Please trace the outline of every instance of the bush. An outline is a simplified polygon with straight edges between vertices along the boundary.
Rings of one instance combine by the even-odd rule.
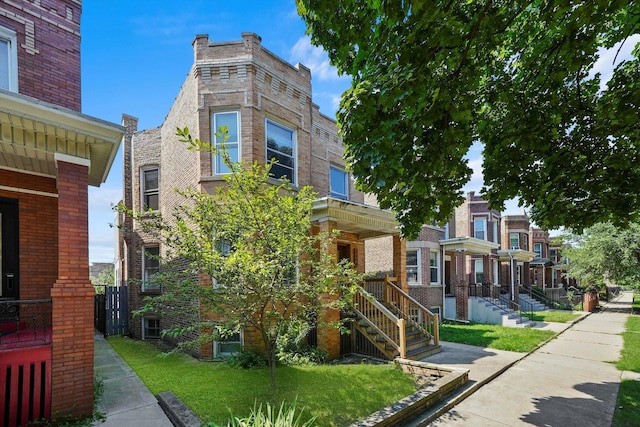
[[[279,361],[285,365],[290,366],[309,366],[321,364],[327,362],[328,354],[324,350],[316,347],[306,346],[295,351],[281,352],[278,353]]]
[[[327,354],[324,350],[314,347],[306,345],[306,339],[312,328],[308,322],[298,321],[300,322],[290,322],[286,325],[286,329],[278,338],[276,349],[276,354],[280,362],[288,366],[304,365],[309,366],[324,363],[327,359]]]
[[[264,368],[268,366],[268,361],[266,355],[264,355],[248,349],[242,349],[237,353],[229,357],[226,361],[230,366],[238,368],[249,369],[255,369]]]

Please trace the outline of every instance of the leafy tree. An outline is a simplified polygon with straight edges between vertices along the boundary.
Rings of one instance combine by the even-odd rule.
[[[104,293],[104,286],[113,286],[115,283],[115,279],[113,265],[110,266],[100,271],[96,277],[91,277],[91,282],[96,289],[96,293]]]
[[[619,286],[632,287],[640,290],[640,224],[635,223],[625,228],[620,228],[608,223],[599,223],[585,230],[583,234],[578,235],[564,236],[565,239],[572,242],[572,247],[562,251],[569,259],[567,274],[578,279],[580,284],[587,287],[599,287],[608,282]]]
[[[619,62],[606,87],[601,87],[601,75],[592,72],[599,48],[609,48],[640,32],[640,3],[621,0],[544,1],[540,0],[422,1],[347,0],[339,2],[320,0],[297,0],[298,11],[305,21],[314,44],[323,46],[339,72],[352,76],[352,87],[343,94],[337,117],[346,147],[346,158],[361,190],[376,194],[381,207],[395,210],[405,235],[414,238],[423,223],[448,221],[454,207],[463,201],[462,188],[472,174],[464,157],[474,140],[484,143],[484,195],[495,208],[502,209],[505,201],[518,196],[523,205],[529,207],[532,220],[547,230],[563,226],[580,230],[603,220],[622,225],[640,218],[640,169],[635,166],[640,156],[638,141],[640,130],[640,49],[637,45],[632,60]]]
[[[162,284],[163,295],[148,299],[142,312],[160,312],[169,319],[182,319],[162,333],[182,339],[181,347],[198,346],[214,340],[221,340],[242,328],[253,328],[259,336],[267,356],[273,385],[275,383],[276,347],[279,337],[287,332],[292,324],[311,321],[321,311],[328,308],[340,308],[347,304],[352,291],[362,277],[347,263],[337,261],[330,251],[337,234],[324,232],[313,235],[311,221],[312,205],[317,196],[309,186],[295,190],[285,181],[276,181],[270,173],[271,164],[264,166],[230,162],[221,152],[231,172],[225,179],[227,183],[211,196],[193,188],[178,191],[184,202],[167,218],[154,211],[128,213],[136,216],[142,230],[159,238],[168,253],[163,257],[161,271],[153,280]],[[186,128],[177,133],[193,149],[211,149],[209,145],[193,139]]]

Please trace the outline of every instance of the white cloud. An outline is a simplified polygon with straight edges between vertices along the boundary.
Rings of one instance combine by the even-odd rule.
[[[295,63],[301,63],[310,69],[313,77],[323,81],[330,81],[344,79],[349,79],[343,75],[342,77],[338,76],[337,69],[330,65],[329,59],[327,53],[321,48],[312,45],[308,36],[304,36],[299,39],[291,49],[290,62]]]

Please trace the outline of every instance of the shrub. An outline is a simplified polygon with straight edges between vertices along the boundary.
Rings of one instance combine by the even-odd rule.
[[[226,361],[230,366],[238,368],[249,369],[253,369],[264,368],[268,366],[268,361],[266,356],[262,354],[256,352],[249,349],[242,349],[237,353],[229,357]]]
[[[311,427],[315,425],[315,417],[305,422],[302,421],[302,411],[296,415],[296,403],[286,407],[283,401],[277,413],[268,402],[264,411],[262,405],[257,406],[254,402],[254,406],[249,416],[245,418],[241,418],[233,417],[228,423],[226,427]],[[222,427],[214,423],[209,423],[207,427]]]

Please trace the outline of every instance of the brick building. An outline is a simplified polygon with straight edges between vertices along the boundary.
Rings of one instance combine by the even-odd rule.
[[[271,169],[278,176],[286,175],[294,187],[311,185],[320,198],[314,203],[313,218],[315,230],[337,229],[341,232],[333,251],[338,257],[351,260],[358,271],[365,271],[365,240],[388,235],[392,242],[390,269],[404,282],[405,241],[400,240],[394,215],[365,203],[365,195],[354,188],[352,178],[345,170],[342,142],[338,135],[335,121],[322,114],[312,100],[311,71],[302,64],[291,65],[265,48],[259,36],[253,33],[242,33],[242,40],[227,42],[212,42],[207,35],[197,35],[193,41],[194,63],[162,125],[154,129],[137,131],[136,119],[125,117],[126,136],[124,144],[124,204],[135,210],[151,207],[166,216],[171,214],[180,202],[174,190],[190,187],[211,195],[223,181],[227,170],[218,157],[206,152],[188,151],[175,134],[177,128],[188,127],[193,137],[214,145],[218,144],[214,132],[221,124],[229,127],[229,139],[224,143],[233,160],[264,164],[273,157],[280,161]],[[140,307],[143,297],[157,295],[163,290],[145,284],[145,279],[160,268],[154,255],[163,254],[164,248],[150,237],[136,231],[136,224],[129,218],[121,218],[124,228],[118,239],[118,257],[122,283],[128,285],[132,311]],[[134,337],[141,339],[160,339],[160,331],[177,320],[157,315],[131,318],[130,329]],[[325,327],[318,332],[318,346],[327,350],[330,357],[336,357],[341,353],[339,332]],[[199,348],[195,355],[202,358],[217,357],[224,353],[227,343],[216,343]],[[233,337],[237,344],[253,346],[254,338],[248,330]],[[203,285],[209,285],[204,277]]]
[[[0,149],[0,208],[2,261],[0,271],[0,424],[7,426],[26,425],[28,421],[59,414],[91,415],[93,401],[93,289],[89,277],[88,248],[88,185],[98,186],[105,181],[123,135],[123,127],[81,114],[80,47],[81,2],[77,0],[52,0],[45,2],[18,1],[0,3]]]

